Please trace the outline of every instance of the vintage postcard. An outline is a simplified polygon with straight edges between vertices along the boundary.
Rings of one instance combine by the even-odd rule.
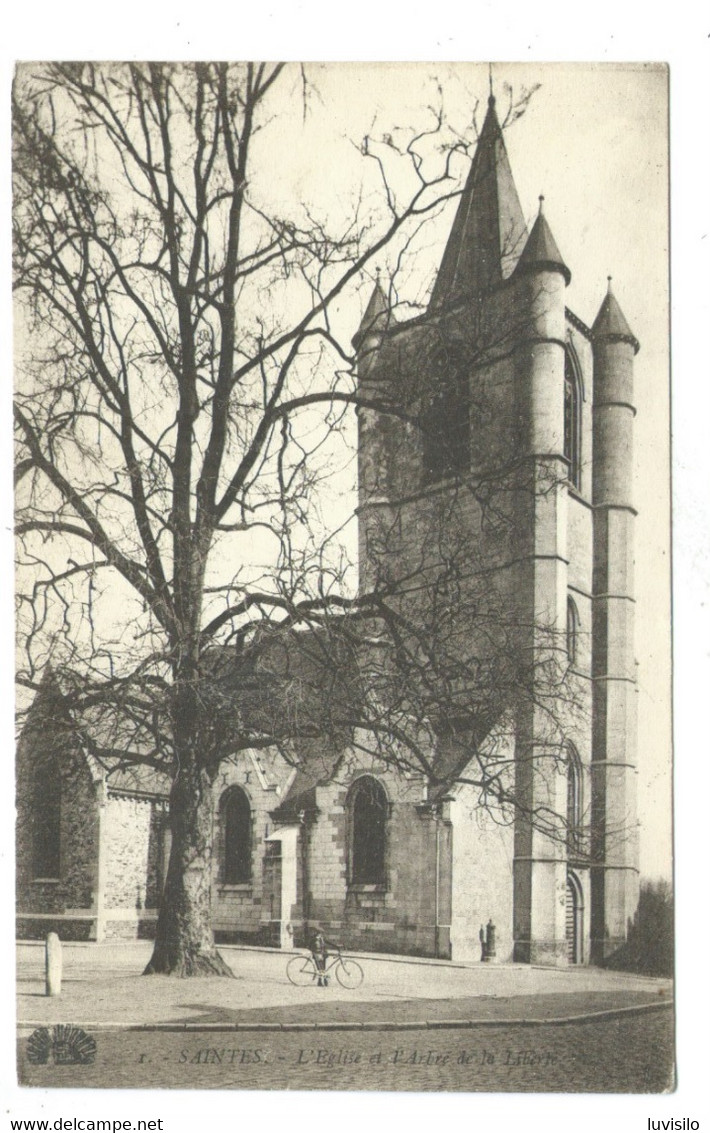
[[[19,1082],[25,1087],[667,1094],[675,1085],[671,821],[668,67],[655,63],[19,63],[12,91],[17,603],[17,1050]]]

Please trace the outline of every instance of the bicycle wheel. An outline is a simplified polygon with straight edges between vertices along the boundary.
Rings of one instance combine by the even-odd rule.
[[[316,970],[314,962],[310,956],[296,955],[288,962],[286,971],[289,981],[295,986],[303,987],[311,985],[316,977]]]
[[[363,971],[359,964],[355,961],[349,958],[342,958],[336,967],[336,977],[341,986],[347,989],[354,989],[360,986],[364,979]]]

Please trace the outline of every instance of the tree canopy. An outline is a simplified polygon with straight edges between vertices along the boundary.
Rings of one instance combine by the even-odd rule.
[[[210,787],[222,759],[240,749],[277,744],[293,759],[297,739],[357,732],[379,754],[436,782],[461,772],[463,756],[432,757],[431,733],[453,722],[480,759],[475,779],[488,803],[514,807],[510,763],[487,755],[479,743],[520,694],[541,698],[552,714],[560,703],[560,677],[548,666],[544,683],[517,650],[484,567],[467,597],[478,632],[464,642],[443,589],[425,616],[412,616],[397,597],[404,579],[383,568],[357,589],[352,514],[336,507],[353,478],[353,410],[404,419],[412,429],[437,416],[437,406],[361,381],[368,325],[350,342],[381,265],[387,281],[377,281],[387,318],[418,312],[404,283],[428,223],[460,191],[458,162],[475,140],[475,120],[463,138],[448,125],[441,101],[425,109],[422,123],[359,143],[364,173],[342,217],[295,193],[285,204],[273,184],[278,154],[267,142],[286,106],[298,99],[306,118],[314,91],[303,68],[261,64],[77,64],[20,66],[14,85],[14,262],[18,328],[16,398],[19,682],[36,690],[48,658],[63,668],[62,694],[75,722],[91,719],[97,759],[156,766],[171,773],[173,844],[153,970],[219,970],[209,929]],[[442,558],[447,594],[476,561],[475,536],[461,537]],[[467,485],[493,514],[491,484]],[[522,114],[530,92],[509,101],[508,121]]]

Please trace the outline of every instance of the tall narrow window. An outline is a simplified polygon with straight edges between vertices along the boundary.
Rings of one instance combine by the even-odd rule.
[[[431,360],[431,397],[422,414],[423,445],[423,478],[425,483],[433,483],[467,471],[470,464],[470,430],[468,381],[460,374],[461,362],[454,351],[442,347]]]
[[[574,600],[568,596],[567,605],[566,638],[566,648],[569,661],[571,665],[575,665],[578,659],[579,631],[579,614]]]
[[[249,800],[244,791],[238,787],[232,787],[223,798],[222,806],[223,816],[223,880],[225,884],[243,884],[251,881],[252,865],[252,829],[251,810]]]
[[[565,356],[564,407],[564,456],[568,464],[568,479],[575,488],[579,489],[581,482],[581,421],[580,388],[575,366],[568,351]]]
[[[59,771],[54,761],[50,760],[37,771],[34,782],[33,871],[35,879],[59,879],[60,873],[61,781]]]
[[[567,762],[567,846],[569,854],[579,853],[582,848],[582,770],[578,752],[569,744]]]
[[[350,875],[352,883],[381,885],[385,884],[386,825],[388,813],[388,804],[384,789],[375,779],[366,776],[357,780],[351,791],[349,803],[350,807],[351,835]]]

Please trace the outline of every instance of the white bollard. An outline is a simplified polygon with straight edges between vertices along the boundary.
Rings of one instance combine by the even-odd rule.
[[[46,996],[59,996],[61,992],[62,972],[62,952],[60,939],[56,933],[52,932],[47,935],[45,950],[45,956]]]

